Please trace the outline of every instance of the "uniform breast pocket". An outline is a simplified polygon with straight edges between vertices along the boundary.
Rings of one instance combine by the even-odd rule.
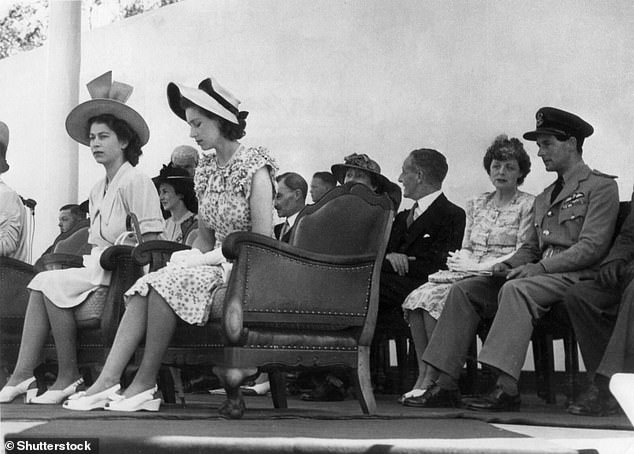
[[[559,222],[561,226],[565,228],[570,239],[576,239],[580,232],[587,214],[588,206],[584,203],[582,204],[578,204],[561,209],[559,215]]]

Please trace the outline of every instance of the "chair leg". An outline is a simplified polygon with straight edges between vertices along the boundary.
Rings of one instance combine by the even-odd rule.
[[[357,365],[354,378],[355,392],[363,413],[371,415],[376,413],[376,404],[372,388],[372,385],[370,377],[370,347],[366,346],[359,346],[358,348]]]
[[[173,377],[168,367],[162,366],[159,371],[158,378],[158,387],[161,392],[163,399],[165,403],[176,403],[176,398]]]
[[[573,403],[576,397],[576,375],[579,370],[577,345],[576,338],[572,331],[568,335],[564,336],[565,365],[566,373],[566,384],[567,406]]]
[[[286,391],[286,384],[285,373],[277,369],[273,371],[269,371],[269,379],[271,387],[271,394],[273,402],[275,408],[288,408],[287,398]]]
[[[185,396],[183,383],[182,378],[182,369],[175,367],[169,367],[169,370],[172,377],[173,385],[174,383],[175,399],[177,396],[182,406],[185,407]]]
[[[548,395],[547,385],[545,382],[545,368],[546,368],[544,356],[544,340],[542,336],[537,334],[532,337],[532,343],[534,363],[536,385],[535,385],[537,396],[547,401]]]
[[[466,379],[467,381],[465,390],[467,394],[475,395],[477,391],[477,368],[478,370],[477,361],[477,338],[474,337],[473,341],[470,346],[466,362]]]
[[[408,369],[407,358],[408,338],[400,335],[395,337],[395,341],[398,373],[399,374],[397,394],[400,394],[406,391],[405,387],[405,383],[407,378],[407,367]]]
[[[556,404],[556,395],[554,383],[555,370],[554,363],[553,340],[552,335],[546,335],[545,338],[544,350],[545,358],[545,375],[544,379],[546,386],[546,402],[549,404]]]

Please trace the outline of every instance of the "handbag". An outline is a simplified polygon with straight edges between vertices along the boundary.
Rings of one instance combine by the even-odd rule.
[[[86,299],[86,300],[75,308],[74,313],[75,320],[78,322],[88,322],[94,320],[100,320],[103,314],[106,299],[109,287],[107,286],[100,286],[90,294]]]

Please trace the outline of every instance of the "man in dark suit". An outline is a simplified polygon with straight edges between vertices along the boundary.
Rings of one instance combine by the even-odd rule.
[[[298,214],[305,207],[305,201],[308,191],[308,186],[306,181],[301,175],[291,172],[287,172],[277,177],[277,191],[274,203],[279,218],[285,221],[274,226],[274,233],[276,239],[286,242],[290,241],[291,232]]]
[[[570,288],[564,299],[579,345],[589,377],[590,385],[568,408],[569,413],[587,416],[603,416],[618,412],[619,408],[609,389],[609,382],[612,375],[622,372],[634,373],[634,212],[630,211],[617,238],[612,246],[608,255],[602,262],[598,274],[594,280],[582,281]]]
[[[380,325],[385,318],[402,320],[402,303],[409,293],[427,281],[427,276],[446,267],[446,260],[449,252],[460,248],[465,226],[465,211],[449,201],[442,192],[442,183],[448,171],[447,159],[435,149],[419,149],[411,152],[403,164],[399,181],[403,187],[403,196],[415,201],[413,208],[398,213],[394,221],[381,274],[379,314],[377,323]]]

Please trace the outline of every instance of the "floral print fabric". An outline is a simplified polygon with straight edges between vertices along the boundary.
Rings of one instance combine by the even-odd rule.
[[[220,247],[223,240],[234,231],[251,231],[251,218],[249,204],[253,175],[262,167],[268,167],[273,182],[278,168],[275,161],[264,148],[247,148],[241,145],[227,164],[219,167],[214,152],[203,156],[196,170],[194,181],[199,204],[199,218],[203,219],[216,233],[216,247]],[[150,286],[161,295],[179,317],[189,324],[205,325],[209,317],[216,318],[220,316],[222,308],[212,306],[214,292],[224,284],[224,269],[220,266],[203,265],[189,268],[165,268],[141,277],[126,293],[126,297],[136,293],[147,296]]]
[[[531,225],[534,196],[519,190],[512,201],[507,205],[501,208],[497,207],[494,201],[494,192],[487,192],[472,199],[467,203],[465,231],[462,246],[463,250],[469,251],[473,260],[478,263],[504,256],[517,250],[526,238]],[[439,283],[427,282],[410,293],[406,298],[402,306],[404,310],[424,309],[435,319],[439,318],[444,307],[452,283]],[[455,274],[456,281],[465,277],[465,273],[453,273],[449,270],[446,274]]]

